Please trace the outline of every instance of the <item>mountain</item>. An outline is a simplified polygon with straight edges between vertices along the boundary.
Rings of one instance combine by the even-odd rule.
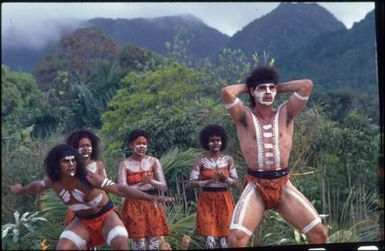
[[[39,61],[43,60],[54,48],[61,38],[68,35],[78,28],[84,28],[95,27],[101,30],[107,35],[115,40],[121,47],[128,43],[149,49],[159,53],[165,53],[165,42],[172,42],[178,27],[183,26],[188,34],[184,36],[189,39],[188,51],[194,59],[200,59],[214,55],[221,50],[230,38],[226,35],[208,26],[199,19],[190,14],[184,15],[154,18],[116,19],[97,18],[88,20],[80,20],[76,23],[72,21],[71,26],[53,22],[52,20],[52,25],[56,27],[59,38],[52,40],[44,46],[37,48],[30,48],[28,44],[16,47],[8,45],[13,43],[12,39],[5,40],[2,46],[2,64],[6,64],[13,70],[32,71]]]
[[[363,20],[354,24],[352,28],[348,30],[340,30],[330,33],[323,34],[315,38],[305,45],[290,54],[289,56],[276,61],[276,66],[280,69],[281,75],[287,79],[298,78],[311,78],[316,85],[317,90],[331,90],[340,88],[345,89],[367,91],[378,91],[376,76],[376,50],[375,45],[376,41],[375,20],[374,10],[367,14]]]
[[[257,52],[261,56],[264,50],[272,57],[278,60],[287,56],[291,52],[304,45],[319,35],[338,30],[346,30],[344,24],[336,19],[333,15],[324,8],[317,4],[313,3],[281,3],[278,7],[269,13],[253,21],[247,25],[240,31],[235,34],[226,45],[229,48],[240,49],[245,53],[247,57],[251,59],[252,53]]]
[[[165,53],[165,43],[172,41],[179,27],[182,26],[185,28],[188,35],[185,35],[190,41],[187,47],[189,52],[193,58],[198,59],[214,55],[221,50],[230,38],[226,35],[208,26],[199,19],[192,15],[186,14],[187,15],[169,16],[156,18],[114,19],[98,18],[89,20],[90,25],[93,25],[98,28],[121,44],[131,43],[135,45],[149,49],[161,54]]]
[[[60,86],[64,83],[68,82],[68,85],[72,85],[82,79],[92,78],[96,73],[100,66],[106,63],[112,63],[118,60],[120,55],[119,48],[115,41],[96,28],[79,28],[69,35],[61,39],[50,55],[45,58],[38,63],[33,73],[40,88],[45,91]]]
[[[36,26],[26,32],[24,28],[14,26],[10,26],[8,30],[2,32],[2,37],[1,56],[2,64],[6,64],[11,69],[21,71],[30,72],[34,69],[38,62],[50,54],[60,39],[74,31],[79,27],[85,26],[85,24],[82,20],[70,19],[56,19],[54,20],[49,20],[40,26]]]

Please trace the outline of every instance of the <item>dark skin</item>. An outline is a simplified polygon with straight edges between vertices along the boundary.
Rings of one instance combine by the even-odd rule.
[[[80,217],[91,215],[96,213],[105,206],[108,201],[107,193],[112,193],[123,197],[127,197],[131,199],[137,199],[153,201],[154,203],[165,202],[170,202],[174,200],[172,197],[154,196],[124,185],[111,183],[111,184],[103,187],[101,186],[105,178],[103,176],[87,171],[86,175],[86,179],[92,184],[92,188],[85,186],[78,177],[70,175],[77,169],[77,163],[70,157],[63,157],[59,162],[61,178],[59,182],[53,182],[47,177],[44,178],[44,186],[40,180],[34,181],[27,185],[15,184],[10,187],[12,193],[17,194],[38,193],[52,188],[58,196],[65,204],[69,205],[82,204],[80,201],[72,196],[67,200],[59,194],[63,191],[74,191],[75,188],[84,195],[84,204],[95,200],[96,204],[90,208],[76,211],[75,214]],[[107,223],[103,225],[102,233],[105,240],[111,229],[117,226],[124,226],[116,212],[111,212],[106,220]],[[76,219],[64,229],[73,231],[84,240],[87,242],[91,239],[88,231],[78,219]],[[114,250],[123,250],[127,249],[128,243],[128,238],[123,236],[118,236],[111,241],[111,248]],[[58,240],[57,249],[73,250],[78,248],[70,239],[63,238]],[[100,198],[99,201],[94,199]]]
[[[253,115],[257,119],[262,126],[271,125],[277,111],[273,108],[272,104],[275,94],[286,93],[292,93],[286,102],[282,104],[278,115],[278,138],[279,136],[278,151],[280,154],[280,163],[274,163],[273,169],[284,168],[288,167],[290,154],[292,148],[294,131],[294,120],[306,104],[306,97],[309,97],[313,88],[313,84],[311,80],[307,79],[300,79],[277,84],[271,83],[260,84],[255,88],[252,87],[248,88],[246,84],[236,84],[227,86],[222,89],[221,96],[226,105],[235,104],[227,111],[236,125],[238,137],[243,156],[249,169],[256,171],[260,169],[265,170],[269,170],[269,166],[259,165],[258,146],[256,140],[256,130],[253,124]],[[295,199],[291,195],[283,194],[275,210],[279,212],[287,222],[291,224],[298,229],[302,229],[314,219],[311,208],[311,204],[306,198],[302,198],[304,202],[309,208],[304,207]],[[264,203],[259,195],[252,196],[248,203],[248,208],[253,208],[253,210],[246,210],[244,218],[243,226],[252,232],[258,225],[262,219],[265,210]],[[250,237],[245,232],[238,229],[232,229],[229,238],[230,247],[246,247]],[[309,243],[324,243],[327,238],[327,233],[324,226],[319,222],[312,230],[306,233]],[[234,103],[237,97],[242,94],[247,94],[253,98],[255,105],[250,108],[245,106],[241,101]],[[297,191],[289,180],[286,187],[292,191]],[[268,139],[264,139],[265,141],[261,144],[270,143]]]

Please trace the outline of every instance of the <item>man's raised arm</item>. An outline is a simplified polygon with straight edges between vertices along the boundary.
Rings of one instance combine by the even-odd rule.
[[[235,85],[230,85],[223,88],[222,89],[221,93],[221,97],[225,105],[225,107],[235,122],[238,122],[244,113],[244,109],[242,103],[239,99],[238,96],[243,93],[247,93],[248,92],[247,85],[245,84],[233,84]]]
[[[313,88],[313,84],[311,80],[307,79],[303,79],[299,80],[296,80],[280,83],[277,86],[277,92],[279,93],[292,92],[292,94],[289,98],[287,104],[287,108],[288,122],[292,121],[296,116],[304,107],[311,93]]]

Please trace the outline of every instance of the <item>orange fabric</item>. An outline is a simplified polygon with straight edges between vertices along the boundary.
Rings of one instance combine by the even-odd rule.
[[[202,180],[208,180],[214,178],[215,174],[217,171],[218,170],[208,169],[202,169],[200,175]],[[225,177],[227,177],[229,176],[229,172],[227,168],[219,168],[218,171],[223,173]]]
[[[105,243],[105,241],[102,235],[102,226],[107,216],[114,211],[114,208],[112,208],[103,214],[95,218],[91,219],[85,219],[79,218],[82,223],[87,229],[89,233],[90,237],[90,240],[88,244],[89,247],[92,247],[101,245]]]
[[[153,203],[149,201],[139,200],[133,200],[125,199],[121,209],[120,214],[122,220],[125,225],[131,239],[132,238],[139,238],[161,236],[169,234],[169,229],[167,223],[167,219],[163,208],[161,204],[157,203],[157,208]],[[127,173],[127,183],[130,185],[136,184],[142,181],[145,175],[153,175],[152,171],[148,172]]]
[[[272,179],[263,179],[256,177],[252,176],[248,174],[245,178],[245,184],[250,181],[251,182],[256,185],[256,187],[263,200],[265,204],[266,209],[268,209],[272,208],[276,206],[280,198],[282,191],[283,188],[287,182],[289,180],[290,176],[289,174],[278,178]]]
[[[130,200],[126,199],[123,204],[120,214],[123,222],[128,232],[130,238],[136,239],[137,238],[153,237],[167,235],[169,234],[169,229],[167,223],[166,216],[163,208],[161,204],[157,202],[156,207],[151,201],[137,200]]]
[[[234,207],[234,201],[231,192],[227,191],[221,192],[215,192],[203,191],[199,193],[197,209],[196,226],[197,234],[201,236],[212,236],[216,237],[227,236],[229,235],[229,228]]]
[[[69,208],[67,208],[67,212],[65,217],[65,221],[64,225],[66,226],[70,224],[74,219],[76,216],[74,212]]]
[[[129,173],[127,176],[127,184],[129,185],[133,185],[138,183],[142,181],[143,181],[144,175],[153,175],[153,172],[139,172],[135,173]]]

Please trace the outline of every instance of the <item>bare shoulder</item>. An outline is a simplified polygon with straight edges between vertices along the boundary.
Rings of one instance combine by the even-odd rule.
[[[54,184],[54,183],[48,176],[44,176],[44,177],[41,181],[41,183],[42,187],[48,189],[48,188],[52,188]]]
[[[105,164],[104,161],[99,160],[95,162],[97,163],[96,164],[98,168],[103,169],[105,168]]]

